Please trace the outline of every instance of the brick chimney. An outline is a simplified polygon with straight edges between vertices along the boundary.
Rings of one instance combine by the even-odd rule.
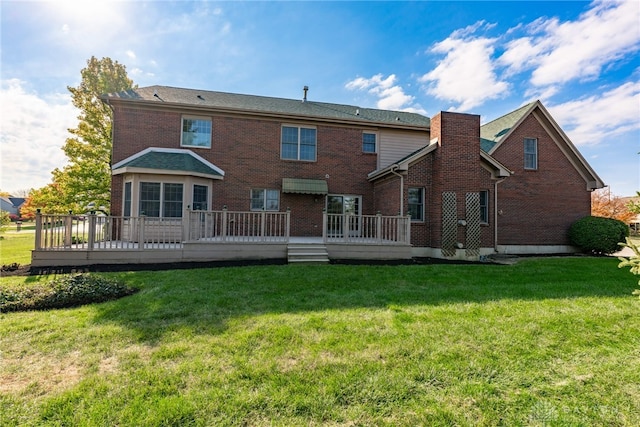
[[[442,205],[443,193],[456,193],[458,218],[465,218],[465,194],[472,192],[478,192],[481,179],[480,150],[480,116],[450,112],[440,112],[431,119],[431,138],[438,138],[438,147],[434,154],[432,190],[433,203],[430,215],[433,220],[431,230],[431,240],[437,248],[442,242]]]

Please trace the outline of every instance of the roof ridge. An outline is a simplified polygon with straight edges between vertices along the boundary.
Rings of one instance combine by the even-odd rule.
[[[529,109],[532,105],[537,103],[539,101],[537,100],[528,103],[516,109],[502,115],[480,126],[481,128],[506,117],[511,115],[515,115],[515,113],[519,113],[521,110],[525,110]]]

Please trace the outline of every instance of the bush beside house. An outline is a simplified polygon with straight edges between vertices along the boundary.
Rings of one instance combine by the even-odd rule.
[[[569,230],[569,238],[572,244],[580,248],[583,252],[595,254],[610,254],[620,249],[620,242],[624,242],[629,234],[629,227],[623,222],[615,219],[593,216],[588,216],[580,219],[573,223]]]

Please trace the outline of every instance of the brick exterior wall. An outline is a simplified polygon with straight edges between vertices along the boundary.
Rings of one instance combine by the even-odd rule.
[[[429,153],[410,167],[405,180],[405,188],[403,194],[404,199],[405,213],[407,213],[409,207],[408,194],[409,187],[423,188],[424,192],[424,203],[425,209],[423,221],[417,221],[414,219],[411,224],[411,241],[414,246],[425,247],[431,247],[431,238],[430,231],[433,225],[434,220],[431,216],[432,205],[436,202],[433,198],[432,191],[432,180],[434,153]]]
[[[376,169],[377,154],[362,153],[362,132],[375,130],[309,121],[291,121],[235,115],[207,114],[187,110],[161,111],[115,103],[114,125],[113,164],[150,147],[180,148],[181,124],[183,113],[212,118],[212,148],[189,148],[194,152],[225,171],[225,179],[213,181],[210,207],[216,211],[226,206],[231,210],[246,211],[250,209],[250,189],[281,189],[283,177],[327,180],[329,193],[362,196],[362,214],[398,215],[400,200],[400,178],[392,174],[371,184],[366,175]],[[585,182],[537,120],[530,115],[492,155],[515,173],[498,186],[498,207],[494,206],[494,182],[489,171],[482,167],[480,155],[480,117],[476,115],[442,112],[431,119],[431,138],[438,138],[438,148],[411,165],[404,177],[403,212],[408,213],[408,187],[423,187],[425,197],[425,221],[412,223],[412,244],[417,247],[440,248],[442,240],[442,194],[449,191],[457,193],[457,218],[465,218],[465,193],[485,190],[489,191],[489,223],[481,227],[481,247],[494,247],[495,212],[498,208],[498,245],[567,245],[566,232],[573,221],[590,213],[590,197]],[[280,211],[291,209],[291,233],[295,236],[322,236],[323,195],[289,194],[280,192]],[[280,160],[281,128],[283,124],[316,126],[317,130],[317,162]],[[523,141],[525,137],[538,138],[538,171],[524,170]],[[121,216],[123,176],[113,176],[111,214]],[[458,227],[458,240],[465,242],[465,227]]]
[[[506,179],[498,188],[498,208],[500,213],[498,217],[498,243],[502,245],[569,245],[567,233],[570,226],[575,220],[590,214],[590,193],[586,188],[586,183],[534,115],[529,115],[523,122],[493,153],[493,157],[514,171],[514,175]],[[524,138],[538,138],[538,170],[524,170]]]
[[[447,112],[442,112],[431,119],[431,132],[432,138],[438,138],[438,147],[433,153],[433,160],[431,186],[429,193],[430,200],[428,215],[430,226],[429,247],[441,247],[442,239],[442,195],[446,192],[455,192],[457,204],[457,217],[463,220],[466,216],[465,197],[467,193],[477,192],[485,190],[489,191],[489,225],[481,227],[481,247],[493,247],[493,226],[492,215],[493,185],[490,172],[481,167],[480,150],[480,117],[476,115]],[[461,225],[458,229],[458,241],[466,242],[466,230]]]
[[[248,211],[250,207],[250,190],[264,188],[281,190],[283,178],[327,179],[329,193],[362,196],[362,214],[374,214],[373,184],[366,180],[367,174],[376,169],[377,155],[362,152],[362,132],[366,129],[327,125],[322,123],[274,120],[225,115],[203,115],[200,111],[196,116],[212,118],[212,137],[211,148],[188,148],[225,172],[225,179],[213,182],[212,209],[219,210],[226,205],[229,210]],[[120,106],[115,107],[114,122],[113,163],[118,162],[149,147],[180,148],[181,124],[183,111],[165,112]],[[303,194],[289,194],[280,192],[280,212],[290,208],[292,213],[291,234],[297,236],[322,236],[322,215],[326,197]],[[290,161],[280,159],[281,124],[316,126],[317,130],[317,162]],[[122,178],[115,176],[112,187],[112,213],[120,216],[122,207]]]

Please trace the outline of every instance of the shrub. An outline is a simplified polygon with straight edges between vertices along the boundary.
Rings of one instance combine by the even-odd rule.
[[[8,264],[4,264],[0,267],[0,271],[5,272],[9,272],[18,270],[20,268],[20,264],[18,263],[12,263]]]
[[[588,216],[578,220],[571,225],[569,232],[569,238],[572,244],[578,247],[585,252],[595,254],[610,254],[619,250],[621,242],[624,242],[629,233],[628,226],[623,222],[616,219],[592,216]]]
[[[119,298],[135,293],[138,289],[132,288],[121,282],[103,277],[89,274],[64,275],[44,284],[39,284],[17,288],[0,288],[0,312],[35,310],[41,310],[71,307],[86,304],[102,302]]]

